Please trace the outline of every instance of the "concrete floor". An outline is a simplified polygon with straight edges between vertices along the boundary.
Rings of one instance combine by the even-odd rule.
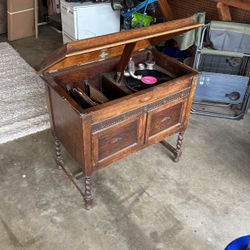
[[[230,121],[207,118],[199,116],[192,116],[189,127],[186,133],[183,149],[183,157],[179,163],[174,163],[161,145],[157,144],[130,156],[98,172],[93,175],[95,206],[92,210],[88,211],[84,209],[81,196],[63,172],[57,169],[54,160],[54,147],[51,133],[47,131],[20,139],[16,141],[0,145],[1,172],[0,179],[0,233],[0,249],[72,249],[114,250],[118,249],[145,250],[157,249],[180,250],[210,250],[223,249],[233,238],[250,233],[250,201],[249,197],[250,189],[250,131],[250,115],[241,121]],[[76,166],[72,159],[64,152],[67,166]],[[174,142],[174,138],[169,139]]]
[[[192,115],[189,126],[184,138],[183,155],[179,163],[174,163],[161,145],[157,144],[117,162],[93,175],[95,206],[90,212],[85,210],[79,193],[62,171],[57,170],[54,160],[54,146],[50,130],[0,145],[0,248],[6,250],[12,249],[95,250],[191,250],[221,250],[234,238],[250,233],[250,131],[250,114],[240,121],[231,121]],[[34,68],[48,52],[47,47],[54,46],[58,41],[35,44],[38,48],[33,52],[29,38],[18,41],[13,45]],[[64,152],[66,165],[77,167],[74,161]],[[45,32],[41,39],[45,39],[49,32]],[[169,140],[175,144],[176,137]]]

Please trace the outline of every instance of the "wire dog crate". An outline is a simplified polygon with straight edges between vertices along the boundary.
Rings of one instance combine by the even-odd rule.
[[[221,22],[218,22],[214,25],[209,24],[204,26],[201,35],[199,44],[196,53],[194,63],[194,68],[200,72],[200,76],[198,81],[197,88],[195,93],[193,106],[191,112],[195,114],[232,119],[242,119],[247,111],[249,104],[249,100],[250,84],[249,79],[250,57],[250,53],[245,53],[241,51],[237,51],[231,44],[230,46],[231,41],[227,42],[227,38],[236,39],[234,34],[229,34],[231,23]],[[224,28],[226,34],[224,38],[217,39],[213,37],[215,35],[210,33],[212,28],[215,28],[219,30],[219,36],[224,35],[222,32]],[[221,47],[222,50],[213,48],[213,38],[217,47]],[[223,46],[227,48],[231,46],[233,51],[223,50]],[[218,44],[220,40],[228,44]],[[233,23],[234,26],[237,31],[237,24]],[[243,44],[242,46],[247,49],[249,48]],[[250,36],[246,39],[248,39],[250,44]],[[248,25],[248,29],[250,30],[250,25]],[[237,41],[235,45],[237,48]],[[239,37],[241,39],[240,34]]]
[[[249,57],[245,56],[241,57],[237,56],[214,55],[205,54],[201,54],[198,70],[201,72],[203,71],[207,72],[220,73],[233,75],[237,75],[244,76],[246,73],[247,68],[249,64]]]

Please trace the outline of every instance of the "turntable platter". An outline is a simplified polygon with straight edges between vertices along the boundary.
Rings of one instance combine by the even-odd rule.
[[[142,75],[142,80],[139,80],[134,78],[130,76],[129,77],[125,77],[125,83],[128,88],[134,92],[135,92],[152,87],[153,86],[157,85],[170,80],[173,78],[170,76],[157,70],[149,70],[145,69],[147,70],[139,70],[135,71],[135,75]]]

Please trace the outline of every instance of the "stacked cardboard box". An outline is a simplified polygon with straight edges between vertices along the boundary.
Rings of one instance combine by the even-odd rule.
[[[34,35],[34,1],[32,0],[8,0],[7,2],[8,24],[8,38],[10,41],[30,36]]]
[[[0,0],[0,34],[5,33],[6,31],[6,30],[7,24],[6,26],[7,21],[6,8],[6,0]]]

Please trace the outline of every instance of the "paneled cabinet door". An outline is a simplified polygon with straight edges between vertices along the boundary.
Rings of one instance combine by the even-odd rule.
[[[103,128],[100,125],[100,130],[93,133],[92,136],[92,156],[94,168],[99,168],[107,165],[116,160],[120,159],[133,152],[137,150],[144,142],[145,128],[146,114],[141,114],[135,117],[130,117],[122,121],[110,126]]]
[[[160,106],[149,111],[148,114],[146,134],[146,142],[155,143],[162,140],[166,137],[178,131],[182,124],[187,101],[185,101],[187,100],[182,98]]]

